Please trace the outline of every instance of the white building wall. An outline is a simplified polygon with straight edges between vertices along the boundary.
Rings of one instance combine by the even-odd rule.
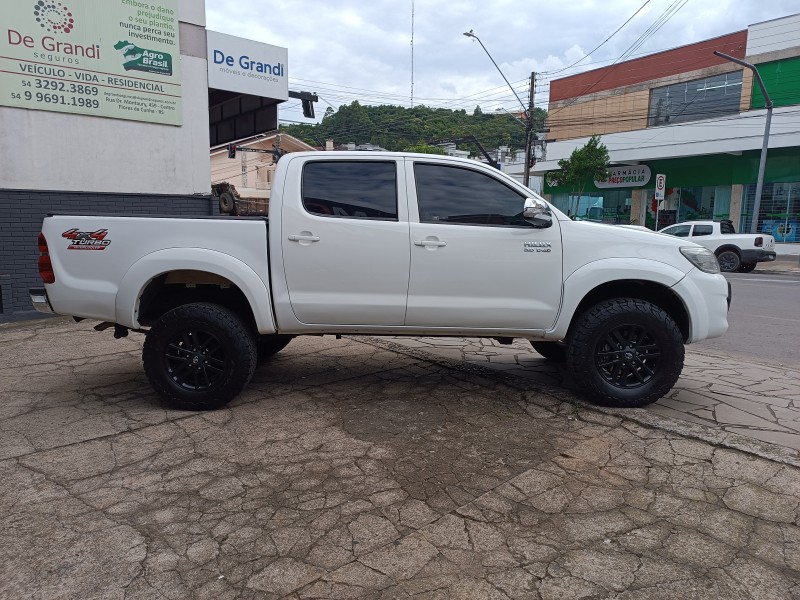
[[[183,194],[209,194],[210,188],[207,64],[205,59],[181,54],[182,90],[182,127],[0,106],[0,189],[18,189],[126,193]],[[179,7],[179,21],[203,28],[205,22],[204,0],[181,0]]]
[[[747,57],[793,48],[798,45],[798,31],[800,31],[800,14],[790,16],[755,24],[749,26],[746,51]]]

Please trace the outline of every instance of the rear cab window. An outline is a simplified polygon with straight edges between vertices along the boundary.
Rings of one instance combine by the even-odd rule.
[[[689,237],[691,225],[675,225],[661,230],[661,234],[662,233],[678,237]]]
[[[398,201],[397,168],[395,161],[334,161],[309,161],[303,166],[302,183],[302,201],[304,209],[311,214],[325,217],[398,221]]]
[[[692,234],[693,237],[702,236],[708,236],[713,234],[713,225],[694,225],[694,228]]]

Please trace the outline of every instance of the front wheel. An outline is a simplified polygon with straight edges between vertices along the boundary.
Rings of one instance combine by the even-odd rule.
[[[734,250],[724,250],[717,255],[717,257],[721,272],[734,272],[739,269],[741,262],[739,255]]]
[[[628,408],[645,406],[661,398],[674,386],[682,370],[684,358],[683,338],[673,319],[659,307],[639,299],[617,298],[598,303],[579,316],[568,337],[567,364],[572,374],[598,405]]]
[[[147,334],[143,350],[144,369],[152,386],[171,407],[184,410],[212,410],[225,405],[245,387],[254,374],[257,358],[255,337],[253,332],[235,313],[219,305],[208,303],[191,303],[172,309],[160,317]]]

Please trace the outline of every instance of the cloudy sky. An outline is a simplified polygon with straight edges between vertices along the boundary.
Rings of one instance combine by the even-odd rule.
[[[473,29],[525,103],[530,72],[542,73],[537,82],[537,105],[546,108],[549,79],[613,63],[623,56],[638,56],[741,30],[752,24],[799,12],[798,0],[531,0],[413,0],[414,17],[413,72],[413,104],[472,111],[477,104],[486,112],[502,108],[513,110],[520,106],[479,44],[461,34]],[[335,108],[355,100],[367,104],[412,105],[412,0],[287,0],[280,2],[229,0],[206,0],[208,29],[288,48],[290,89],[317,92],[321,99],[317,106],[318,118],[330,104]],[[281,106],[280,119],[307,122],[295,100]],[[592,51],[633,15],[637,14],[605,44],[575,66],[562,71]]]

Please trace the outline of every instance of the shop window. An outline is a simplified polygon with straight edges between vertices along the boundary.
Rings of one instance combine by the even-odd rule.
[[[742,84],[742,71],[732,72],[652,89],[650,99],[648,126],[652,127],[701,120],[739,112]]]
[[[795,243],[800,242],[800,182],[788,182],[784,183],[764,183],[759,211],[757,231],[772,235],[778,243]],[[742,208],[740,230],[750,233],[756,186],[751,184],[746,187],[745,198]]]

